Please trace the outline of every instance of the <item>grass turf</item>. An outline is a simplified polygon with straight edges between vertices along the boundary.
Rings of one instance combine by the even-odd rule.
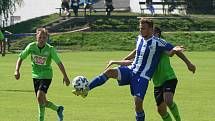
[[[65,121],[130,121],[135,120],[133,105],[133,99],[130,95],[129,86],[118,87],[115,80],[111,79],[104,85],[91,91],[86,99],[76,96],[71,93],[72,89],[71,86],[67,87],[62,83],[62,76],[56,64],[53,63],[54,75],[53,81],[48,92],[48,99],[57,104],[61,104],[65,106]],[[171,58],[171,62],[179,81],[176,91],[175,100],[177,102],[180,112],[183,121],[210,121],[215,120],[214,114],[215,112],[215,107],[213,103],[215,99],[214,92],[214,78],[215,66],[214,62],[215,52],[187,52],[186,54],[197,67],[197,71],[195,75],[188,71],[184,63],[179,58],[175,57]],[[33,89],[33,85],[31,77],[31,69],[30,58],[24,61],[21,70],[21,79],[17,81],[13,76],[14,72],[16,59],[18,58],[18,54],[9,54],[4,57],[0,57],[0,102],[1,100],[0,109],[0,116],[2,121],[37,121],[38,112],[37,105]],[[68,74],[71,79],[78,75],[84,75],[90,80],[102,72],[108,61],[112,59],[121,59],[129,53],[128,51],[114,51],[110,52],[70,52],[60,53],[60,56],[67,70]],[[156,110],[155,102],[153,96],[153,86],[150,82],[144,103],[144,107],[147,121],[162,121]],[[49,109],[46,109],[45,119],[48,121],[52,121],[57,120],[57,113]]]

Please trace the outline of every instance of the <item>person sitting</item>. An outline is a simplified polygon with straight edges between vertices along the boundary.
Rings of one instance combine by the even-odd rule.
[[[70,10],[69,4],[69,0],[62,0],[62,2],[61,6],[63,10],[64,12],[65,10],[66,15],[69,16],[70,16],[69,8]]]
[[[78,15],[79,4],[80,0],[71,0],[71,8],[72,8],[75,15],[75,16],[79,16]]]
[[[153,16],[155,13],[155,9],[152,3],[152,0],[146,0],[146,6],[147,8],[151,13]]]
[[[89,9],[90,15],[91,17],[92,9],[95,13],[96,11],[93,7],[94,1],[92,0],[84,0],[84,16],[86,16],[86,9]]]
[[[105,0],[104,3],[106,7],[106,15],[109,16],[110,16],[112,11],[113,11],[114,7],[113,6],[112,0]]]

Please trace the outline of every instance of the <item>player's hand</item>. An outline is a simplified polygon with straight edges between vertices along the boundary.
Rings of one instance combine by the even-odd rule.
[[[190,62],[187,66],[189,71],[193,72],[194,74],[196,70],[196,69],[195,65],[191,63]]]
[[[19,80],[20,76],[20,75],[19,71],[15,71],[14,75],[17,80]]]
[[[70,82],[68,77],[64,77],[63,80],[63,85],[65,82],[66,86],[69,86]]]
[[[109,61],[109,62],[105,68],[106,71],[110,66],[114,64],[114,61],[113,60]]]
[[[176,46],[172,49],[175,51],[180,51],[181,52],[185,51],[185,48],[182,46]]]

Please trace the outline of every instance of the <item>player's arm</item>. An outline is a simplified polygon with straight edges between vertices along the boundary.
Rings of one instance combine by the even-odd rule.
[[[69,79],[65,70],[65,68],[58,55],[57,54],[56,50],[54,49],[56,48],[52,48],[51,50],[51,54],[52,58],[58,66],[63,75],[63,82],[64,84],[65,82],[67,87],[70,83]]]
[[[63,79],[63,83],[67,83],[66,84],[67,87],[70,83],[69,79],[65,70],[64,66],[62,62],[61,62],[57,64],[64,77]]]
[[[165,53],[171,57],[175,55],[173,54],[176,54],[178,52],[183,52],[185,50],[183,46],[176,46],[171,50],[169,51],[165,51]]]
[[[130,60],[134,59],[136,53],[136,49],[133,50],[133,51],[128,54],[128,56],[127,56],[122,60]]]
[[[112,61],[109,61],[108,65],[106,66],[105,71],[107,69],[112,65],[116,64],[117,65],[126,66],[131,65],[132,61],[130,60],[122,60],[118,61],[114,60],[110,60]]]
[[[17,80],[20,78],[20,72],[19,71],[22,64],[22,61],[27,58],[27,57],[30,53],[30,45],[31,47],[30,43],[20,54],[18,59],[16,63],[16,66],[14,75]]]
[[[22,59],[19,57],[16,63],[16,66],[14,75],[17,80],[19,80],[20,76],[20,72],[19,71],[22,64]]]
[[[182,53],[184,52],[177,51],[176,54],[178,57],[182,59],[187,66],[188,70],[193,72],[194,74],[196,70],[196,69],[195,65],[191,63],[189,59]]]

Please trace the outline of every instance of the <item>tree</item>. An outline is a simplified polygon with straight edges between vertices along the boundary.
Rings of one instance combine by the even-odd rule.
[[[16,7],[20,7],[23,3],[23,0],[0,0],[0,16],[2,16],[4,20],[5,19],[7,21],[9,17],[9,15],[11,15],[16,11]]]
[[[186,0],[188,5],[188,12],[191,13],[209,13],[213,11],[213,0]]]

